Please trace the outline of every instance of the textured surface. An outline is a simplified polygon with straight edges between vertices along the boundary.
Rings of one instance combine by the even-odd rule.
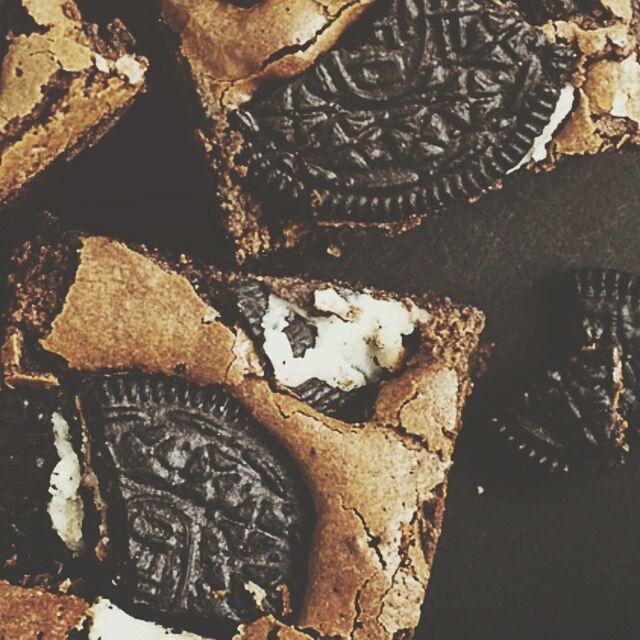
[[[101,39],[93,27],[82,21],[82,16],[71,0],[8,0],[3,6],[7,14],[1,18],[12,35],[9,40],[0,44],[0,164],[0,204],[19,195],[32,180],[59,158],[70,158],[102,137],[116,122],[143,87],[147,61],[129,54],[130,36],[121,24],[104,32],[106,39]]]
[[[0,581],[0,639],[5,640],[66,640],[80,636],[73,633],[81,629],[89,604],[77,597],[53,595],[36,589],[22,589]]]
[[[266,215],[281,217],[313,210],[325,219],[389,222],[431,212],[454,198],[479,196],[522,159],[551,116],[561,88],[568,80],[573,66],[572,52],[550,46],[543,35],[522,21],[517,14],[486,0],[461,2],[457,0],[384,0],[347,33],[335,49],[324,55],[300,77],[284,87],[258,97],[240,109],[234,122],[244,135],[246,146],[237,161],[248,166],[248,188],[267,198]]]
[[[194,630],[247,622],[265,612],[282,614],[282,589],[288,589],[295,605],[299,603],[305,580],[306,547],[311,528],[309,520],[310,500],[293,481],[286,455],[263,432],[247,412],[220,388],[201,389],[176,380],[119,376],[91,384],[83,397],[85,419],[92,443],[93,463],[107,507],[107,519],[117,586],[112,596],[120,603],[146,607],[149,615],[159,615]],[[251,598],[251,582],[264,592],[264,597]]]
[[[36,394],[17,393],[2,387],[0,391],[0,576],[20,576],[24,574],[41,573],[51,569],[55,561],[64,558],[64,552],[52,529],[47,507],[50,497],[48,492],[50,476],[58,460],[53,440],[52,411],[50,404],[36,399]]]
[[[578,346],[610,349],[615,347],[620,353],[624,389],[621,400],[621,411],[635,432],[640,431],[638,399],[638,373],[640,366],[640,284],[636,276],[612,270],[580,270],[575,275],[575,290],[577,294],[577,311],[573,328]]]
[[[621,463],[624,457],[626,423],[619,410],[622,381],[618,353],[604,347],[599,350],[580,353],[559,370],[546,372],[516,398],[500,417],[493,420],[494,426],[521,455],[545,468],[565,472]]]

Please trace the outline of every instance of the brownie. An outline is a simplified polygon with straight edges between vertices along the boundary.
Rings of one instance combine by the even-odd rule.
[[[417,625],[441,527],[448,474],[464,401],[471,387],[470,365],[484,321],[480,311],[431,296],[402,296],[348,284],[222,273],[213,267],[102,237],[67,234],[49,238],[46,234],[15,253],[3,354],[6,384],[33,387],[54,385],[75,399],[82,445],[77,452],[82,464],[86,511],[98,514],[95,525],[85,522],[85,543],[94,563],[93,590],[133,617],[209,637],[213,628],[224,637],[255,638],[289,637],[384,638],[410,637]],[[51,273],[57,273],[55,289],[46,286]]]
[[[70,159],[99,140],[122,116],[145,86],[146,60],[131,53],[133,39],[121,23],[115,22],[104,30],[85,22],[75,4],[69,0],[3,0],[0,19],[0,165],[0,203],[13,199],[37,176],[57,160]]]
[[[199,0],[164,0],[162,17],[177,39],[177,56],[197,99],[194,109],[196,128],[218,179],[218,193],[228,232],[236,242],[238,261],[295,243],[311,228],[358,228],[374,226],[393,232],[406,230],[456,199],[473,200],[494,187],[511,171],[547,156],[547,145],[574,105],[574,90],[570,83],[578,59],[574,47],[548,41],[542,30],[528,23],[512,4],[481,0],[383,0],[379,2],[333,2],[327,7],[311,1],[289,4],[266,0],[248,6],[224,0],[212,3]]]

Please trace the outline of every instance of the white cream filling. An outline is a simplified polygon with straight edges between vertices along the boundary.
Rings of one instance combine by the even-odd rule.
[[[547,146],[560,126],[571,111],[574,105],[576,89],[572,84],[567,84],[561,91],[555,108],[547,124],[541,133],[534,141],[532,146],[519,163],[507,172],[507,174],[513,173],[532,161],[536,162],[540,162],[546,159],[547,155]]]
[[[118,72],[125,76],[131,85],[137,85],[143,82],[146,74],[146,69],[136,58],[128,54],[121,57],[117,60],[115,65]]]
[[[428,313],[412,304],[398,301],[377,299],[366,293],[350,293],[342,295],[332,289],[315,291],[315,308],[329,315],[310,316],[305,310],[272,294],[262,324],[264,331],[264,350],[272,365],[277,379],[287,386],[295,387],[312,378],[317,378],[332,386],[347,390],[361,387],[379,378],[384,370],[393,371],[401,365],[404,356],[403,337],[412,334],[418,322],[428,322]],[[303,356],[295,358],[290,342],[284,331],[288,325],[288,317],[292,311],[306,318],[317,330],[315,346],[306,350]]]
[[[54,436],[54,443],[60,460],[53,469],[50,480],[49,492],[52,497],[48,507],[48,511],[53,528],[66,546],[74,553],[79,553],[84,549],[83,541],[82,528],[84,516],[84,508],[79,492],[81,477],[80,463],[71,443],[69,426],[63,416],[55,412],[52,417]]]
[[[186,632],[177,633],[151,622],[139,620],[129,615],[114,605],[107,599],[100,598],[88,611],[91,622],[89,633],[89,640],[207,640],[201,636]]]

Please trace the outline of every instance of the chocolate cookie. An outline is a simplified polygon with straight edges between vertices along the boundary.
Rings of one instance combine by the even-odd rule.
[[[260,617],[237,632],[238,637],[265,639],[279,633],[293,637],[390,638],[406,636],[417,626],[443,516],[446,482],[465,398],[470,388],[469,363],[484,321],[480,312],[429,296],[399,296],[346,284],[227,274],[210,267],[108,239],[70,235],[28,244],[16,255],[3,357],[6,381],[13,384],[52,385],[72,393],[79,377],[108,376],[100,393],[80,393],[86,444],[82,452],[85,487],[92,490],[94,508],[104,515],[96,556],[103,570],[117,582],[108,592],[127,613],[174,625],[170,616],[189,611],[189,629],[204,632],[192,615],[235,622]],[[300,535],[300,516],[286,507],[304,502],[302,486],[309,488],[316,516],[313,536]],[[349,408],[349,421],[331,416],[352,393],[364,392]],[[178,575],[187,548],[207,559]],[[240,584],[256,558],[264,558],[264,566]],[[181,544],[188,532],[202,536],[200,543]],[[271,552],[264,557],[263,535],[272,534]],[[50,290],[46,275],[54,271],[59,286]],[[230,482],[228,463],[233,465],[238,481]],[[304,563],[295,559],[310,541]],[[184,590],[176,589],[176,580],[186,574]],[[317,380],[330,390],[318,393]],[[159,498],[149,510],[147,497]],[[290,607],[290,622],[280,620]],[[276,609],[280,621],[266,613]]]
[[[99,481],[100,496],[106,505],[106,523],[114,600],[126,607],[143,607],[149,616],[169,620],[176,626],[233,632],[238,625],[268,613],[285,616],[289,607],[298,608],[306,577],[304,569],[312,520],[313,503],[292,476],[293,468],[283,450],[269,437],[238,402],[221,387],[200,388],[180,380],[135,376],[112,376],[90,383],[82,395],[83,413],[91,451],[91,466]]]
[[[545,372],[513,400],[501,416],[492,420],[501,435],[521,453],[540,465],[553,471],[567,472],[622,463],[627,448],[626,435],[628,424],[621,412],[621,399],[624,387],[619,351],[604,348],[581,352],[561,369]]]
[[[22,192],[29,183],[56,160],[69,159],[96,142],[117,122],[143,88],[147,64],[143,58],[136,57],[127,51],[132,39],[122,24],[114,24],[99,36],[97,28],[83,21],[75,4],[67,0],[3,0],[0,22],[0,156],[0,203],[10,200]]]
[[[66,556],[63,544],[54,531],[49,510],[54,472],[60,460],[55,446],[54,421],[59,419],[52,407],[52,398],[39,394],[19,393],[3,387],[0,391],[0,575],[34,575],[54,571],[54,562],[64,560]]]
[[[386,0],[364,10],[370,3],[335,2],[320,22],[321,27],[308,38],[303,26],[313,19],[312,3],[302,3],[267,33],[258,34],[257,23],[277,14],[276,3],[267,1],[248,11],[218,1],[218,13],[226,27],[225,34],[209,21],[199,2],[165,0],[164,19],[180,36],[180,56],[188,69],[203,106],[197,124],[215,167],[222,171],[219,190],[229,232],[236,240],[239,259],[294,242],[309,225],[375,225],[398,231],[416,224],[420,219],[457,198],[472,199],[487,191],[509,172],[541,153],[573,104],[573,89],[568,85],[576,58],[572,49],[551,44],[540,30],[528,24],[513,7],[487,1]],[[201,37],[226,41],[258,39],[257,51],[223,53],[217,59],[196,40]]]

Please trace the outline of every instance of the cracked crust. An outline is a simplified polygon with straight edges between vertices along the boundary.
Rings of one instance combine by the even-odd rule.
[[[27,33],[9,36],[8,48],[0,67],[0,202],[10,200],[20,193],[29,182],[59,158],[70,159],[83,149],[93,144],[113,126],[143,88],[147,64],[143,58],[133,56],[126,51],[131,37],[121,24],[110,25],[107,41],[98,35],[97,27],[85,24],[75,4],[69,0],[19,0],[33,23],[33,28]]]
[[[579,51],[581,58],[572,80],[578,95],[571,115],[548,147],[548,154],[541,166],[549,169],[563,156],[593,154],[621,147],[626,144],[640,144],[640,62],[638,58],[640,47],[636,22],[640,4],[635,0],[599,0],[594,3],[594,11],[588,14],[578,14],[567,20],[549,21],[541,27],[551,43],[570,44]]]
[[[162,0],[162,19],[177,36],[179,53],[196,88],[207,116],[217,119],[220,115],[246,102],[261,84],[269,80],[291,77],[300,73],[310,66],[319,54],[329,49],[348,25],[352,23],[373,0],[267,0],[247,9],[226,0]]]
[[[214,171],[221,176],[220,193],[226,195],[220,200],[227,217],[226,225],[237,246],[236,256],[239,263],[267,248],[275,248],[268,230],[261,224],[258,203],[233,183],[223,159],[233,156],[238,145],[237,137],[227,130],[227,115],[249,99],[265,83],[297,76],[311,65],[320,54],[331,49],[343,32],[361,16],[374,0],[266,0],[247,10],[224,0],[162,0],[162,19],[176,36],[178,61],[188,82],[193,88],[198,98],[194,116],[196,134]],[[306,229],[292,227],[285,231],[285,245],[295,244]]]
[[[62,306],[49,307],[47,313],[18,292],[9,321],[11,334],[24,333],[24,348],[17,361],[43,363],[50,354],[56,355],[57,374],[63,377],[65,369],[95,372],[106,370],[138,370],[184,377],[199,384],[221,384],[248,408],[256,420],[276,436],[296,462],[314,498],[318,522],[313,537],[306,594],[294,629],[267,617],[239,632],[243,638],[296,638],[317,635],[365,639],[405,637],[417,626],[440,526],[448,471],[464,401],[470,387],[467,361],[476,348],[484,320],[478,311],[425,297],[414,300],[430,313],[420,327],[421,344],[400,373],[382,383],[371,421],[351,425],[315,411],[269,377],[254,344],[237,324],[222,321],[224,313],[204,300],[214,300],[203,291],[212,280],[214,290],[221,285],[217,271],[202,271],[198,280],[189,276],[195,270],[186,258],[173,265],[103,237],[80,238],[81,248]],[[273,289],[308,291],[308,284],[293,280],[267,279]],[[25,283],[14,282],[15,289],[22,291]],[[41,352],[26,359],[26,351]]]
[[[29,589],[12,586],[5,582],[0,581],[0,638],[8,640],[39,638],[46,640],[67,640],[69,633],[81,628],[84,621],[88,603],[78,597],[54,595],[35,588]]]

